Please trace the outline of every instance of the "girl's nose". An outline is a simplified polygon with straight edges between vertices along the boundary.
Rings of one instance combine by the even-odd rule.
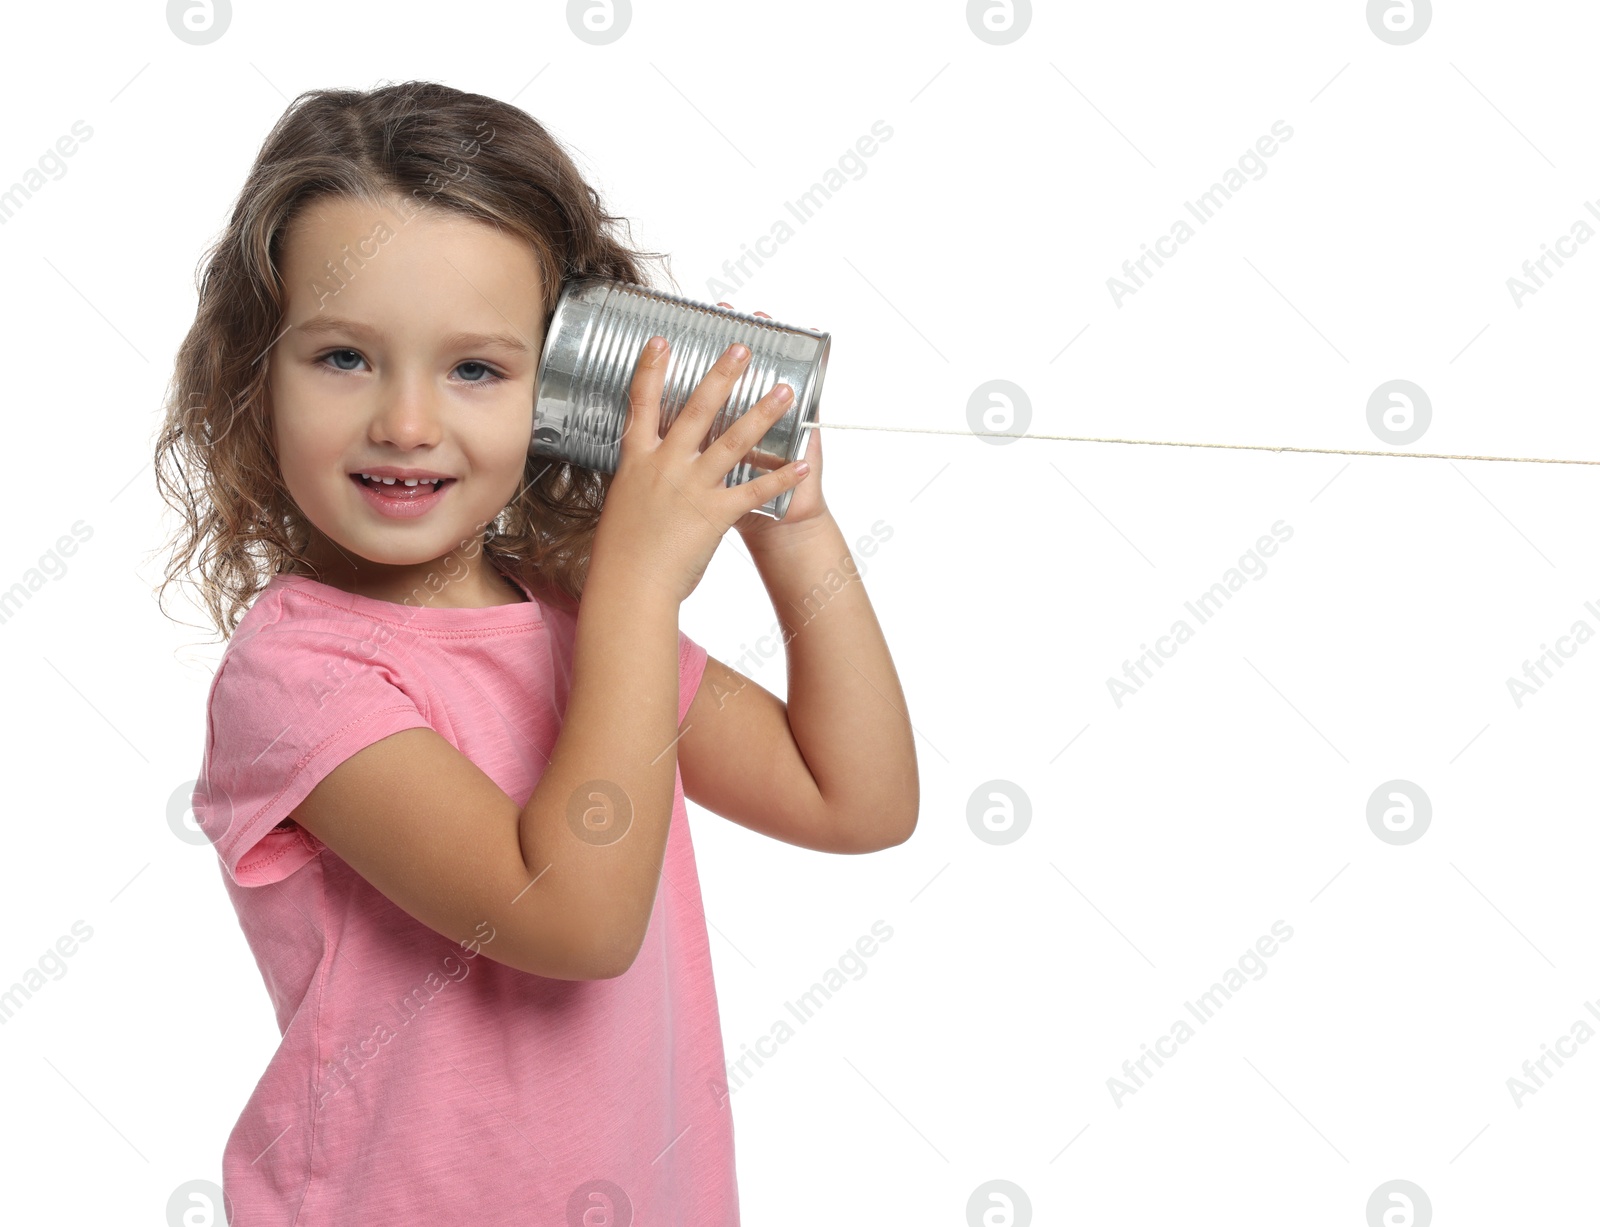
[[[441,440],[442,426],[436,390],[425,375],[407,375],[401,377],[383,393],[383,400],[373,417],[369,433],[371,442],[389,444],[406,449],[437,444]]]

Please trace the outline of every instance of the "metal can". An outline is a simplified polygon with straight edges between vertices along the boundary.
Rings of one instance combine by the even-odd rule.
[[[547,328],[537,379],[531,453],[606,473],[616,472],[628,406],[628,393],[643,346],[653,335],[665,336],[670,346],[661,402],[660,431],[664,436],[707,371],[735,341],[747,345],[752,355],[711,425],[704,443],[715,440],[779,382],[789,384],[795,395],[787,410],[727,475],[726,486],[741,484],[800,458],[817,417],[830,347],[831,334],[794,326],[605,277],[568,281]],[[781,521],[793,496],[792,487],[754,510]]]

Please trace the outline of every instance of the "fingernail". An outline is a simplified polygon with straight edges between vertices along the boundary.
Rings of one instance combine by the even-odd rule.
[[[750,351],[746,346],[737,343],[730,347],[730,355],[737,361],[744,361],[749,355]]]
[[[649,352],[653,354],[659,353],[666,348],[666,342],[664,338],[657,336],[651,338],[647,343],[645,348]]]
[[[802,461],[796,463],[796,472],[802,475],[810,471],[810,466],[808,462]]]

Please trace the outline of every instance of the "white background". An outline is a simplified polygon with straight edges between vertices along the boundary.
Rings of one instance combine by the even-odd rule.
[[[0,186],[19,180],[80,119],[94,134],[0,229],[14,516],[0,543],[0,589],[54,571],[0,627],[14,787],[0,943],[0,987],[19,979],[79,920],[94,934],[0,1029],[11,1218],[158,1223],[183,1182],[219,1179],[222,1144],[278,1039],[271,1010],[209,851],[174,836],[167,806],[199,773],[206,690],[221,646],[161,616],[152,595],[170,522],[148,464],[173,354],[194,313],[194,272],[269,128],[300,90],[426,78],[517,102],[557,132],[643,248],[669,251],[684,293],[722,299],[711,281],[881,119],[894,134],[729,300],[834,335],[823,421],[965,431],[973,389],[1002,378],[1026,390],[1032,433],[1600,460],[1592,371],[1600,243],[1587,243],[1520,305],[1506,284],[1600,200],[1592,79],[1600,14],[1586,4],[1447,4],[1409,45],[1377,38],[1360,2],[1038,6],[1010,44],[981,40],[959,3],[691,4],[637,1],[625,36],[601,47],[577,39],[560,4],[237,4],[224,37],[199,47],[173,36],[160,4],[16,8],[8,16]],[[861,567],[909,699],[923,783],[920,826],[908,844],[859,859],[802,852],[690,807],[729,1058],[757,1040],[880,919],[894,936],[733,1095],[744,1222],[1364,1224],[1379,1186],[1406,1179],[1432,1202],[1394,1225],[1569,1222],[1591,1200],[1600,1044],[1586,1043],[1519,1105],[1507,1083],[1600,1002],[1595,945],[1593,750],[1600,644],[1583,645],[1519,707],[1506,682],[1580,620],[1600,632],[1592,526],[1600,473],[1591,467],[1192,449],[825,430],[826,498],[852,542],[881,520],[893,533]],[[759,578],[730,533],[679,625],[727,662],[774,624]],[[1120,305],[1106,285],[1281,119],[1294,134],[1191,240]],[[1294,535],[1120,707],[1107,685],[1280,520]],[[1294,936],[1132,1096],[1107,1085],[1281,919]],[[1420,442],[1392,449],[1368,427],[1367,397],[1392,378],[1426,389],[1433,420]],[[1391,845],[1367,825],[1368,796],[1396,778],[1427,793],[1433,821],[1414,843]],[[1032,818],[1012,843],[980,838],[968,802],[996,780],[1026,797]],[[80,520],[93,534],[62,567],[47,556]],[[1010,1181],[1031,1204],[990,1202],[989,1181]],[[752,675],[782,694],[776,660]]]

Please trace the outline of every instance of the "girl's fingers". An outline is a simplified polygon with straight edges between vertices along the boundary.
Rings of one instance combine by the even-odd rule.
[[[648,445],[659,438],[660,405],[668,352],[665,338],[654,337],[642,348],[629,389],[627,415],[621,439],[621,448],[624,454],[630,454],[633,449]],[[660,349],[651,348],[659,341]]]
[[[778,384],[723,432],[706,450],[704,455],[717,471],[724,475],[739,463],[793,404],[793,390],[786,384]],[[772,457],[757,454],[750,462],[758,467],[769,467],[773,462]]]
[[[728,403],[734,384],[745,373],[750,357],[748,347],[735,344],[728,348],[704,375],[667,432],[666,438],[671,444],[697,454],[701,442],[707,437],[713,417]],[[739,358],[734,356],[736,347],[745,351]]]
[[[743,492],[744,513],[748,513],[777,497],[785,490],[798,486],[807,474],[796,471],[800,462],[796,461],[773,472],[732,487],[733,491]]]

